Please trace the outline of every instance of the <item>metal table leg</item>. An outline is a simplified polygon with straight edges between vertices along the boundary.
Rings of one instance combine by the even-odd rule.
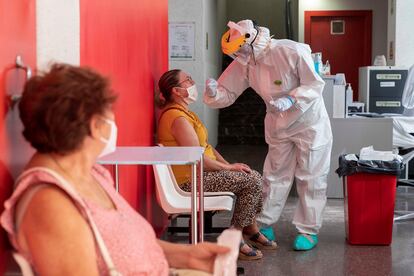
[[[119,175],[118,168],[118,164],[115,164],[115,187],[117,192],[119,192]]]
[[[203,177],[203,158],[202,156],[199,163],[198,161],[198,179],[199,183],[198,187],[199,199],[199,242],[203,242],[204,240],[204,196]]]
[[[191,222],[191,226],[192,244],[197,244],[198,231],[197,226],[198,226],[197,219],[197,168],[196,164],[192,164],[191,167]]]
[[[413,219],[414,217],[414,213],[410,213],[408,214],[397,216],[394,217],[394,222],[405,220]]]

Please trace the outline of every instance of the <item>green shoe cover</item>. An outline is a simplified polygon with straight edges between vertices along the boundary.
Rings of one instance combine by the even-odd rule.
[[[317,244],[318,242],[318,238],[316,234],[298,234],[295,239],[293,246],[294,250],[303,251],[310,250],[314,248]]]
[[[265,228],[260,228],[260,230],[259,230],[267,239],[271,241],[275,241],[275,235],[272,227],[267,227]]]

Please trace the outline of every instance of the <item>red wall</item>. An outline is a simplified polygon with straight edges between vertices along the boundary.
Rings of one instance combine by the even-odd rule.
[[[154,121],[154,85],[160,76],[168,67],[168,0],[123,0],[113,1],[91,0],[80,0],[80,29],[81,65],[91,66],[110,78],[114,89],[119,96],[115,110],[118,129],[118,146],[144,146],[153,145]],[[161,216],[162,212],[154,202],[154,187],[151,167],[131,167],[120,168],[120,191],[130,204],[156,226],[161,226],[163,220],[157,221]]]
[[[5,96],[12,89],[21,89],[22,81],[16,84],[16,80],[10,77],[16,74],[14,67],[15,58],[18,53],[23,57],[25,63],[30,65],[32,69],[35,68],[36,60],[35,20],[35,1],[31,0],[0,0],[0,95],[0,190],[0,212],[3,212],[3,201],[10,195],[12,187],[12,178],[10,172],[10,146],[14,141],[8,138],[8,127],[6,124],[6,114],[7,110]],[[6,261],[5,250],[7,246],[4,230],[1,230],[0,245],[0,274],[3,275]]]
[[[113,1],[91,0],[80,0],[81,16],[81,64],[91,66],[111,78],[114,90],[120,95],[116,108],[117,122],[119,129],[119,145],[153,145],[154,121],[153,94],[155,82],[168,66],[168,11],[167,0],[123,0]],[[9,149],[17,147],[15,140],[9,138],[12,127],[6,124],[6,117],[17,116],[17,108],[12,112],[7,110],[6,96],[8,92],[21,89],[24,77],[13,68],[16,54],[22,55],[25,63],[35,69],[36,61],[35,0],[0,0],[0,120],[0,213],[3,209],[3,202],[11,194],[12,180],[10,167],[12,154]],[[121,193],[130,203],[135,208],[156,226],[161,227],[165,224],[165,216],[154,200],[154,189],[152,171],[149,167],[131,167],[120,169]],[[8,247],[4,232],[0,232],[0,276],[4,272],[6,261],[5,251]]]

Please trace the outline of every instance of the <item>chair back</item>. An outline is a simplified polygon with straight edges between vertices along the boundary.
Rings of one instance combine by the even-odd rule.
[[[153,168],[155,178],[156,190],[156,197],[159,204],[164,211],[169,214],[191,213],[191,193],[182,190],[177,183],[170,165],[164,164],[155,164]],[[204,192],[204,211],[223,210],[231,211],[232,209],[235,198],[234,194],[230,192]],[[159,146],[163,146],[160,143]]]
[[[191,193],[185,191],[181,189],[176,181],[174,174],[170,165],[167,165],[170,176],[174,185],[174,187],[178,193],[184,196],[191,196]],[[159,148],[160,147],[164,147],[164,145],[160,143],[158,143]]]
[[[190,202],[189,198],[179,193],[176,188],[178,186],[176,182],[175,178],[170,169],[169,165],[163,164],[157,164],[153,165],[153,169],[155,178],[157,199],[160,205],[165,212],[169,214],[172,214],[188,212],[190,211]]]

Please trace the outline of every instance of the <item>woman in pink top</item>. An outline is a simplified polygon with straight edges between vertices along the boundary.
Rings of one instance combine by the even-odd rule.
[[[169,267],[184,268],[212,272],[214,259],[217,254],[224,253],[229,249],[210,243],[203,243],[195,246],[174,244],[158,240],[148,222],[130,207],[125,200],[114,191],[111,176],[103,167],[95,164],[97,158],[115,150],[117,131],[114,115],[111,108],[116,98],[109,88],[107,80],[90,69],[56,64],[47,74],[30,79],[27,83],[19,106],[21,119],[24,126],[23,135],[37,151],[30,160],[23,173],[18,179],[16,188],[11,198],[5,204],[6,209],[1,218],[2,225],[7,231],[14,247],[30,264],[37,274],[44,275],[109,275],[107,259],[97,239],[96,231],[92,231],[93,221],[98,230],[116,270],[125,275],[168,275]]]

